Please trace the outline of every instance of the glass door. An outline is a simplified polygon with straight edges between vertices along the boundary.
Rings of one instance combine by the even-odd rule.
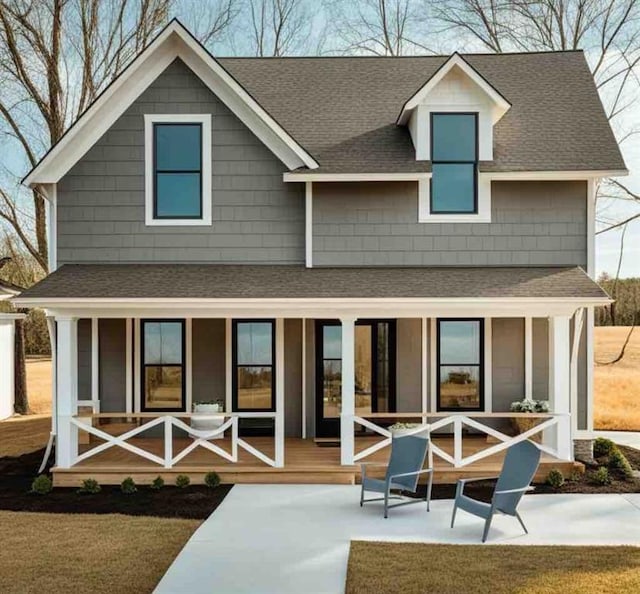
[[[355,411],[357,415],[365,415],[374,412],[389,412],[395,410],[395,320],[360,320],[355,325]],[[318,320],[316,324],[316,437],[339,437],[340,427],[342,366],[341,337],[341,323],[337,320]]]

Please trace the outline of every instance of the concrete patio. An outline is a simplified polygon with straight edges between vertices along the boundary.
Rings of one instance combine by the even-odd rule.
[[[359,487],[338,485],[236,485],[217,511],[199,528],[173,563],[156,589],[158,594],[209,593],[342,593],[344,588],[350,540],[366,540],[468,544],[480,545],[482,521],[459,512],[455,530],[449,528],[452,501],[448,500],[433,501],[430,514],[421,504],[393,510],[387,520],[383,519],[381,507],[375,503],[358,508]],[[524,498],[520,510],[531,533],[523,535],[516,520],[508,517],[495,517],[489,544],[538,545],[640,545],[640,494],[607,495],[531,495]]]

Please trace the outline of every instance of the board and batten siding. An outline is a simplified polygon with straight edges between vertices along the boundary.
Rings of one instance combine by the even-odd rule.
[[[270,263],[291,264],[304,262],[304,184],[286,184],[281,177],[287,168],[180,60],[176,60],[155,80],[69,172],[57,184],[57,251],[58,265],[69,263],[139,263],[154,262],[233,263]],[[145,226],[144,198],[144,114],[212,114],[212,226]]]
[[[499,266],[560,265],[579,265],[586,268],[587,252],[587,218],[586,181],[501,181],[492,183],[492,223],[418,223],[417,182],[318,183],[313,185],[313,264],[319,266],[406,265],[454,266],[458,265]]]

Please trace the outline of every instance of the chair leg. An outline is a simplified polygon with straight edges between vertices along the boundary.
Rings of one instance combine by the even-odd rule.
[[[452,513],[451,522],[451,529],[452,527],[453,529],[456,516],[457,508],[457,498],[454,502],[454,505]]]
[[[361,491],[360,503],[360,507],[364,506],[363,505],[364,499],[364,484],[362,484]]]
[[[517,511],[515,512],[516,518],[517,518],[525,533],[525,534],[529,534],[527,529],[519,513]]]
[[[432,471],[429,475],[427,490],[426,498],[427,506],[427,510],[429,513],[430,509],[430,503],[432,491],[433,473]]]
[[[484,532],[483,531],[482,542],[486,542],[490,528],[493,516],[492,512],[487,519],[485,523]]]
[[[384,500],[384,518],[388,518],[388,508],[389,494],[390,490],[389,488],[385,491]]]

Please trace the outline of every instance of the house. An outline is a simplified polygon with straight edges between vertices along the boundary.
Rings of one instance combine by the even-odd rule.
[[[114,483],[131,474],[144,483],[160,473],[221,471],[225,480],[353,481],[357,461],[383,455],[393,421],[430,422],[437,461],[457,472],[483,470],[513,441],[540,434],[547,459],[573,464],[575,444],[589,448],[593,423],[593,311],[611,300],[594,281],[594,194],[599,178],[627,173],[582,52],[408,57],[263,58],[213,58],[178,21],[172,21],[92,105],[23,180],[48,196],[51,274],[15,300],[22,307],[45,307],[56,347],[56,484],[73,484],[87,476]],[[524,398],[549,400],[550,413],[537,415],[539,426],[515,437],[508,430],[510,402]],[[218,401],[224,411],[203,416],[209,428],[192,428],[194,403]]]
[[[15,321],[24,318],[24,314],[17,313],[5,313],[0,310],[0,421],[14,415],[15,386]],[[9,282],[0,280],[0,302],[5,301],[20,294],[21,288]],[[0,269],[7,262],[8,258],[0,258]]]

